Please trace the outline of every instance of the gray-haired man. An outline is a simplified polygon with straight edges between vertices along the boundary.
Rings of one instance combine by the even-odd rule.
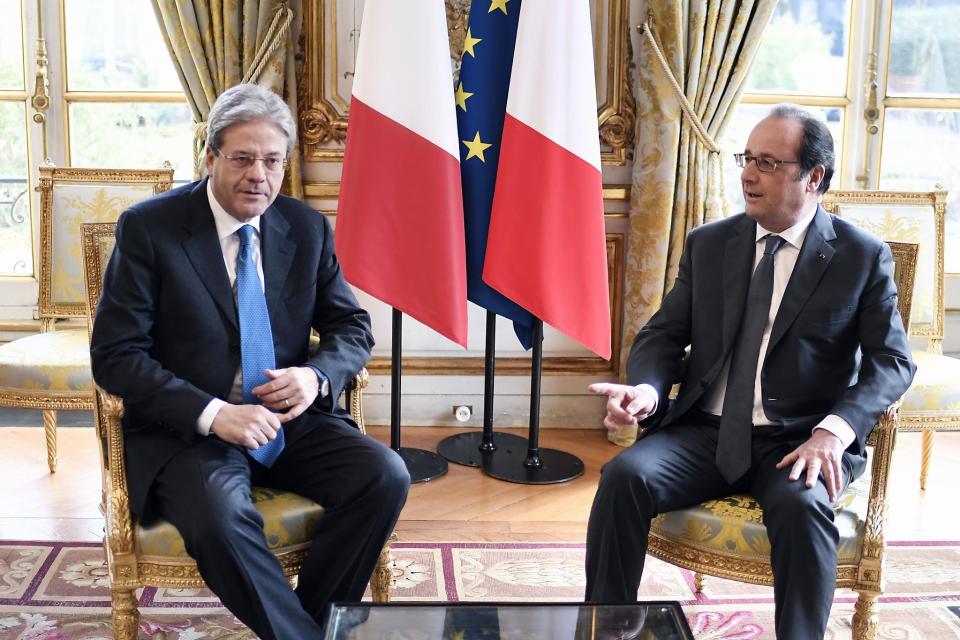
[[[91,350],[94,376],[99,386],[123,398],[127,472],[132,508],[146,522],[160,515],[177,527],[208,585],[237,617],[263,638],[315,638],[328,601],[359,601],[385,540],[394,527],[407,494],[410,479],[402,461],[391,449],[361,434],[335,400],[346,383],[368,360],[373,342],[368,318],[344,281],[333,249],[333,233],[326,219],[299,201],[278,195],[296,129],[287,105],[271,92],[255,85],[240,85],[222,93],[208,116],[207,178],[132,207],[121,216],[94,327]],[[265,540],[262,519],[251,502],[251,484],[292,491],[324,505],[325,513],[294,593]],[[320,333],[320,349],[307,355],[310,329]]]

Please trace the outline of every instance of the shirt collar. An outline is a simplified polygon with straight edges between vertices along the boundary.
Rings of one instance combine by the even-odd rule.
[[[804,239],[818,209],[819,205],[816,203],[812,210],[803,215],[794,225],[783,231],[776,234],[783,238],[786,242],[798,249],[802,246]],[[757,223],[756,230],[756,241],[759,241],[769,235],[774,234]]]
[[[213,214],[219,240],[221,241],[234,234],[244,225],[248,224],[254,227],[258,234],[260,233],[260,215],[247,222],[241,222],[228,213],[215,198],[209,178],[206,187],[207,194],[210,207]]]

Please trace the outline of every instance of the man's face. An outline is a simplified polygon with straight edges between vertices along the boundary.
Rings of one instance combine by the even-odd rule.
[[[256,120],[232,124],[224,130],[218,155],[208,146],[207,153],[207,170],[214,197],[227,212],[239,221],[245,222],[262,215],[279,194],[284,174],[282,163],[276,171],[267,170],[263,161],[257,160],[248,167],[243,167],[239,157],[274,158],[283,160],[287,153],[287,138],[280,128],[264,120]]]
[[[755,161],[751,162],[742,169],[741,178],[746,214],[771,232],[780,232],[794,225],[819,199],[818,188],[823,176],[823,168],[818,166],[798,181],[801,171],[798,164],[779,164],[773,173],[760,172]],[[802,122],[794,119],[768,117],[761,121],[751,133],[744,151],[747,155],[796,162],[803,132]]]

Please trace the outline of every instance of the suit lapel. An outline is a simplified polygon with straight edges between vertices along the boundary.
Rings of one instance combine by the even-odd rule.
[[[799,253],[797,261],[784,293],[777,315],[774,321],[768,346],[768,352],[773,349],[793,323],[800,311],[819,283],[835,252],[832,242],[836,237],[831,217],[819,206]]]
[[[724,251],[723,272],[722,328],[723,352],[725,355],[731,349],[739,331],[751,274],[751,268],[755,257],[756,231],[756,222],[745,216],[734,228],[732,236],[727,240]]]
[[[262,243],[261,247],[267,304],[271,321],[271,326],[276,328],[278,308],[281,302],[281,297],[296,251],[296,244],[288,238],[289,224],[274,204],[261,216],[260,223]]]
[[[194,269],[215,302],[236,330],[239,330],[233,294],[230,284],[212,212],[210,208],[206,189],[207,181],[203,180],[195,188],[191,195],[192,210],[185,223],[186,237],[182,245]]]

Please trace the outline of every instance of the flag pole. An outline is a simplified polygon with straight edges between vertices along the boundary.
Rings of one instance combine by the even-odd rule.
[[[497,432],[493,431],[494,413],[495,351],[496,327],[496,314],[488,310],[486,314],[486,334],[484,380],[484,407],[482,432],[466,432],[447,437],[438,444],[437,452],[450,462],[473,467],[480,467],[484,457],[494,455],[502,448],[522,449],[526,439],[509,433]]]
[[[529,427],[527,452],[517,448],[499,450],[495,456],[483,456],[483,472],[497,479],[524,484],[554,484],[574,479],[584,473],[584,464],[578,457],[561,451],[539,447],[539,420],[541,389],[543,321],[539,318],[534,318],[532,337],[533,354],[532,358]]]
[[[447,461],[433,452],[415,448],[401,447],[401,428],[400,424],[401,408],[402,346],[402,312],[394,307],[392,313],[392,351],[391,374],[391,448],[401,456],[411,477],[411,483],[427,482],[446,473],[448,469]]]

